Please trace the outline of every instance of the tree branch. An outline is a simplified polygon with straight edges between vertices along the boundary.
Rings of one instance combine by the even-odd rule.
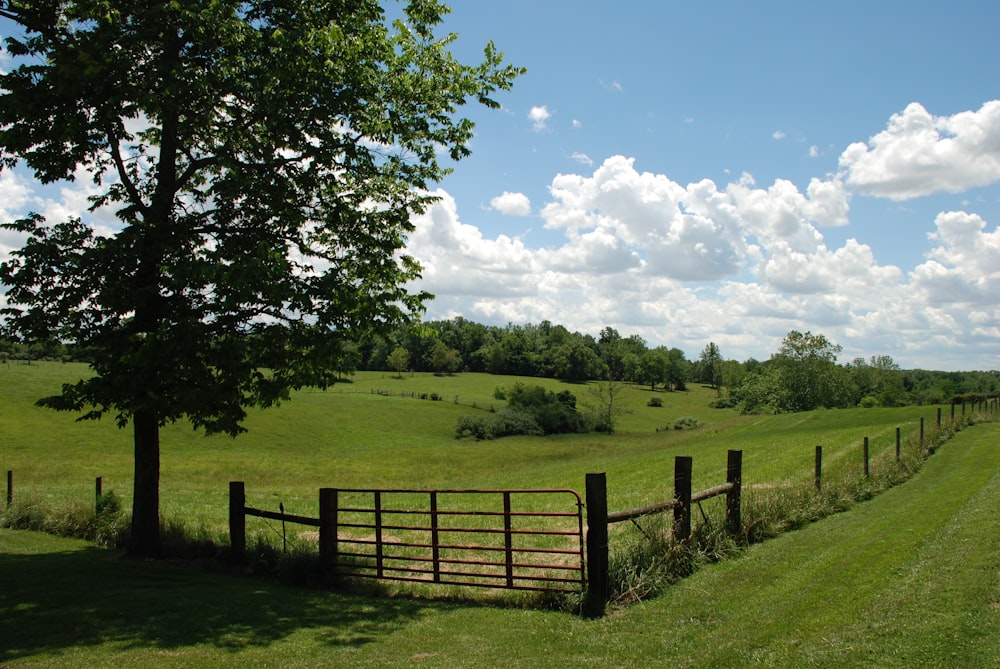
[[[113,160],[116,166],[120,180],[137,208],[141,211],[144,216],[149,213],[149,207],[143,200],[135,184],[130,177],[120,153],[120,144],[118,138],[109,122],[106,128],[106,132]]]

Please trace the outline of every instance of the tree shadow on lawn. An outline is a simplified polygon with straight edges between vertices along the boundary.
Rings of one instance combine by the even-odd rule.
[[[175,649],[202,644],[235,651],[249,647],[265,647],[301,629],[314,629],[320,642],[335,646],[361,646],[389,633],[417,618],[428,607],[416,601],[363,598],[324,591],[291,588],[249,577],[217,573],[168,563],[127,561],[108,551],[90,547],[77,550],[26,555],[0,553],[0,658],[0,662],[70,648],[112,644],[117,648]]]

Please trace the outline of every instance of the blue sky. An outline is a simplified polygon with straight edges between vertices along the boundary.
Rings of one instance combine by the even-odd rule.
[[[462,111],[477,123],[472,155],[438,186],[441,203],[419,218],[407,248],[426,268],[419,287],[433,292],[426,319],[462,317],[489,324],[554,322],[595,337],[605,325],[650,344],[681,348],[693,359],[713,340],[727,359],[767,358],[790,330],[821,332],[844,348],[840,360],[890,354],[903,368],[1000,369],[1000,39],[1000,3],[992,1],[707,2],[547,0],[455,0],[444,28],[460,35],[453,49],[463,62],[474,62],[491,39],[513,64],[529,68],[494,111],[471,105]],[[0,215],[6,218],[34,208],[53,220],[85,211],[87,180],[42,190],[16,170],[0,172]],[[18,242],[0,234],[0,259]]]
[[[440,186],[443,203],[420,220],[410,248],[426,267],[423,286],[436,294],[428,318],[462,317],[498,325],[548,320],[595,336],[604,325],[644,337],[650,345],[677,346],[694,358],[712,340],[729,359],[767,358],[790,329],[818,331],[845,348],[840,360],[890,354],[903,368],[1000,369],[1000,39],[1000,2],[853,2],[515,2],[455,2],[446,27],[460,35],[454,51],[470,60],[492,39],[512,63],[529,68],[496,111],[468,108],[478,127],[472,152]]]

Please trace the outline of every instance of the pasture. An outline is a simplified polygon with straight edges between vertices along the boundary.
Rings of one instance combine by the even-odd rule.
[[[943,446],[913,479],[847,512],[750,548],[737,558],[706,567],[658,597],[595,621],[563,613],[408,599],[371,598],[279,586],[271,582],[173,565],[122,561],[81,541],[0,529],[0,664],[11,667],[118,666],[197,667],[566,667],[785,667],[986,668],[1000,664],[1000,469],[1000,423],[988,423],[964,430]]]
[[[715,391],[696,385],[686,392],[658,392],[629,388],[615,434],[564,435],[541,438],[514,437],[482,442],[456,441],[453,428],[459,415],[501,408],[493,389],[520,381],[575,393],[579,406],[591,401],[592,385],[567,384],[552,380],[469,374],[440,377],[425,373],[400,377],[387,373],[362,373],[325,391],[305,389],[278,408],[251,412],[246,423],[248,433],[235,438],[202,435],[181,422],[162,429],[161,510],[164,516],[217,533],[226,531],[228,481],[245,480],[249,505],[276,510],[281,503],[292,514],[315,515],[320,487],[479,488],[572,488],[582,491],[586,472],[607,471],[610,508],[631,508],[667,499],[672,493],[673,458],[680,454],[694,457],[694,490],[724,482],[727,449],[743,449],[744,485],[750,489],[807,486],[813,479],[814,445],[824,446],[824,470],[832,476],[860,473],[862,437],[869,436],[874,469],[894,451],[895,428],[901,427],[904,438],[915,438],[921,416],[930,426],[936,409],[928,407],[823,411],[775,416],[738,416],[734,411],[708,408]],[[76,422],[75,416],[36,407],[34,401],[87,372],[83,365],[53,363],[13,364],[0,365],[0,470],[14,470],[15,496],[55,504],[92,500],[95,477],[130,504],[132,469],[131,429],[118,429],[111,415],[99,421]],[[687,415],[704,423],[695,430],[657,430]],[[646,406],[653,394],[663,397],[663,408]],[[419,399],[436,393],[440,400]]]

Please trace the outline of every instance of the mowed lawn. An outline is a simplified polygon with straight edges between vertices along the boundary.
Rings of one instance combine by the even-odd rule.
[[[282,587],[259,580],[170,564],[127,561],[83,543],[31,533],[0,531],[0,666],[15,667],[436,667],[946,667],[977,669],[1000,665],[1000,426],[992,422],[964,430],[941,448],[912,480],[848,511],[752,548],[738,558],[702,569],[654,600],[616,611],[604,619],[590,622],[569,614],[399,599],[374,599]]]

